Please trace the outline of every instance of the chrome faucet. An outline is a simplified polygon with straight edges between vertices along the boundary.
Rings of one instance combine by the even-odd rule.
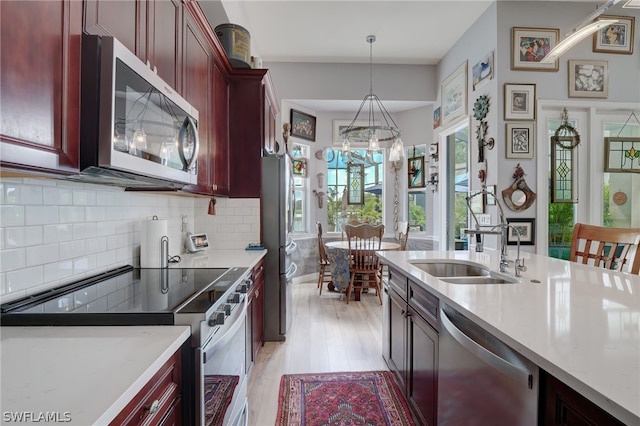
[[[517,229],[507,223],[504,214],[502,207],[496,195],[492,192],[483,189],[481,191],[466,197],[466,203],[475,223],[475,229],[466,229],[464,234],[471,235],[477,235],[478,237],[475,248],[475,252],[483,252],[483,244],[481,235],[500,235],[500,259],[499,266],[500,272],[506,272],[508,267],[514,262],[515,268],[514,273],[516,277],[520,277],[522,272],[526,272],[526,267],[524,263],[524,258],[520,259],[520,235]],[[479,224],[476,214],[472,210],[470,202],[472,198],[479,195],[489,195],[493,196],[499,209],[500,223],[496,225],[485,225],[485,227],[491,228],[487,230],[480,229],[483,227]],[[515,262],[508,260],[507,245],[509,228],[514,229],[517,239],[517,257]]]

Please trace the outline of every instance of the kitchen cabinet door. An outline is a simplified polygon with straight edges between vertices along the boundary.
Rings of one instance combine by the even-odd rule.
[[[619,421],[583,396],[550,374],[541,370],[541,393],[540,402],[542,406],[540,409],[540,415],[542,418],[539,424],[558,426],[563,425],[579,426],[602,425],[621,426],[624,424]]]
[[[273,132],[273,145],[275,145],[275,118],[278,113],[271,82],[266,69],[235,69],[231,75],[229,126],[230,141],[229,146],[229,183],[230,187],[229,196],[237,198],[259,198],[261,185],[261,163],[262,151],[269,136],[268,133]],[[266,98],[270,98],[270,106],[266,112]],[[273,123],[268,122],[273,119]]]
[[[183,8],[181,0],[148,0],[147,5],[147,14],[149,18],[147,22],[146,50],[147,54],[145,60],[149,61],[152,67],[156,68],[157,74],[175,90],[182,94],[181,77],[182,62],[181,58],[182,48],[182,20]]]
[[[183,80],[184,97],[199,112],[198,125],[198,131],[200,143],[197,164],[197,185],[189,185],[183,188],[183,191],[208,195],[213,193],[211,178],[212,155],[210,147],[211,133],[211,121],[212,113],[211,106],[213,89],[212,80],[213,52],[205,37],[200,30],[196,22],[191,15],[185,11],[184,18],[183,53],[184,65],[182,74]]]
[[[394,374],[401,388],[404,392],[406,388],[407,336],[407,322],[406,318],[407,312],[407,304],[394,290],[389,289],[389,324],[384,325],[389,328],[390,345],[387,363],[389,368]]]
[[[158,75],[174,89],[181,93],[180,85],[182,20],[183,6],[181,0],[85,0],[84,29],[87,34],[112,36],[117,39],[144,62],[148,62],[151,67],[156,69]]]
[[[82,2],[73,1],[1,1],[0,6],[0,111],[0,149],[2,153],[0,163],[5,173],[8,168],[59,174],[77,173],[79,166],[80,90],[80,36],[82,32]]]
[[[226,73],[217,63],[214,64],[213,112],[212,124],[213,128],[211,144],[211,153],[212,163],[211,167],[213,190],[214,194],[229,195],[229,89],[229,81]]]
[[[259,351],[263,344],[264,340],[263,326],[264,302],[263,289],[264,291],[264,264],[262,260],[253,268],[252,275],[253,284],[248,294],[247,319],[247,346],[246,357],[247,372],[248,374],[257,358]]]
[[[439,337],[438,332],[413,309],[409,306],[408,319],[408,343],[407,394],[407,400],[418,417],[422,425],[436,425],[437,404],[438,350],[438,343]]]

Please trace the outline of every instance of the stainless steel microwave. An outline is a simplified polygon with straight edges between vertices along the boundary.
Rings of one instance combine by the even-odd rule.
[[[113,37],[84,35],[82,41],[81,128],[80,151],[80,174],[70,179],[96,183],[148,189],[179,189],[185,185],[197,183],[197,159],[199,147],[198,128],[198,111],[194,108],[149,67]]]

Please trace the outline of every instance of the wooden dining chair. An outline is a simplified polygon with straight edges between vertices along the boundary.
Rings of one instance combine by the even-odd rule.
[[[348,241],[349,251],[349,267],[350,281],[346,290],[347,305],[349,303],[351,292],[356,288],[356,291],[361,291],[366,283],[368,288],[375,288],[381,305],[382,304],[381,289],[380,263],[375,251],[380,249],[384,230],[384,225],[372,225],[368,224],[352,225],[346,224],[344,228]],[[356,283],[359,283],[358,287],[354,287]]]
[[[331,263],[326,251],[326,248],[322,236],[322,226],[320,222],[316,223],[317,230],[318,252],[318,262],[320,267],[317,285],[319,289],[319,295],[323,294],[322,293],[323,284],[326,280],[327,283],[331,281],[331,272],[330,267]]]
[[[400,246],[399,250],[404,251],[406,250],[407,246],[409,231],[409,223],[405,221],[398,222],[398,227],[396,237],[396,241]]]
[[[633,274],[640,274],[640,228],[611,228],[577,223],[574,227],[569,260],[580,263],[603,267],[609,269],[621,271],[626,270]]]

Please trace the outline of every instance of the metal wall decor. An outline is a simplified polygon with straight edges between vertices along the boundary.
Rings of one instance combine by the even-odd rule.
[[[575,128],[569,123],[567,111],[565,107],[562,114],[562,123],[551,138],[551,162],[552,166],[551,183],[551,203],[578,203],[578,162],[577,147],[580,142],[580,136]]]
[[[476,130],[476,136],[478,144],[478,162],[480,163],[484,162],[484,147],[487,146],[489,150],[493,149],[495,143],[493,138],[486,139],[488,128],[488,124],[485,120],[489,110],[489,100],[486,95],[482,95],[475,101],[473,109],[474,113],[474,118],[480,121]]]
[[[536,199],[536,195],[528,186],[524,178],[525,174],[519,163],[517,164],[513,176],[514,182],[507,188],[502,191],[502,196],[506,206],[514,211],[520,211],[525,210],[531,206]]]

